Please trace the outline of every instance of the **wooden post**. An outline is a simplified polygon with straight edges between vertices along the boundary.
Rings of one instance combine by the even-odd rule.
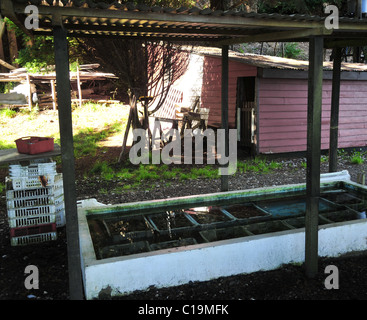
[[[307,197],[306,202],[305,233],[305,263],[306,275],[311,278],[317,275],[318,269],[318,228],[319,206],[320,184],[321,127],[322,92],[323,70],[323,37],[311,37],[309,42],[310,46],[309,51],[309,68],[308,85],[307,140],[307,165],[306,188],[306,193]]]
[[[55,85],[55,81],[53,80],[50,81],[51,85],[51,92],[52,96],[53,110],[56,110],[56,98]]]
[[[366,175],[363,173],[359,173],[357,176],[357,183],[364,185],[365,185],[365,181]]]
[[[225,154],[220,156],[229,156],[229,138],[228,115],[228,69],[229,71],[228,64],[228,45],[222,45],[222,73],[221,96],[221,121],[222,129],[225,129]],[[221,175],[221,191],[228,191],[229,187],[228,186],[228,175]]]
[[[28,103],[29,109],[31,112],[32,108],[32,94],[30,78],[29,74],[27,72],[26,77],[28,88]]]
[[[337,160],[338,138],[338,132],[339,114],[340,92],[340,82],[341,66],[342,48],[338,47],[333,49],[333,68],[332,91],[331,107],[330,126],[330,130],[329,153],[329,172],[337,172]]]
[[[55,52],[56,72],[56,82],[58,106],[60,134],[62,161],[63,182],[66,219],[66,227],[68,258],[69,288],[70,299],[75,300],[83,299],[79,238],[76,196],[75,175],[74,150],[73,141],[71,103],[69,68],[68,45],[66,36],[67,34],[66,30],[60,26],[54,26],[53,31]]]
[[[82,97],[81,86],[80,81],[79,66],[77,68],[77,86],[78,90],[79,104],[80,108],[82,105]]]

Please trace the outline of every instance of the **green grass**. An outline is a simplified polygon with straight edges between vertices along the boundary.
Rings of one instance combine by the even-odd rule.
[[[0,118],[14,118],[17,114],[17,112],[15,110],[7,108],[3,109],[0,109]]]
[[[94,175],[98,174],[106,180],[112,180],[115,176],[114,171],[109,165],[106,161],[101,161],[103,162],[97,161],[93,167],[90,171],[91,174]]]
[[[353,164],[355,164],[359,165],[363,163],[364,162],[364,158],[362,153],[358,151],[356,151],[352,153],[350,157],[350,162]]]
[[[163,181],[167,184],[171,180],[176,179],[180,181],[184,181],[201,178],[208,179],[215,179],[219,178],[218,168],[213,165],[198,166],[194,167],[178,166],[169,166],[165,164],[156,165],[150,164],[143,164],[132,166],[127,161],[123,166],[123,168],[110,164],[106,161],[96,163],[89,173],[91,175],[97,175],[106,180],[116,179],[120,181],[124,181],[124,185],[115,188],[115,192],[120,192],[138,188],[144,182],[150,182],[150,184]],[[244,161],[238,162],[238,172],[243,173],[249,171],[265,174],[282,167],[282,164],[275,161],[269,161],[262,157],[258,157],[253,160],[244,162]]]
[[[160,178],[160,176],[157,171],[158,170],[156,165],[146,165],[140,164],[138,170],[136,170],[134,175],[136,180],[140,181],[149,180],[159,180]]]
[[[193,177],[196,178],[200,178],[198,177],[205,178],[213,179],[219,177],[218,171],[219,170],[209,165],[206,166],[202,168],[192,168],[190,172]]]
[[[282,167],[282,164],[275,161],[269,161],[265,159],[267,158],[261,157],[255,157],[255,159],[247,161],[241,161],[237,162],[237,169],[239,173],[253,172],[265,174],[270,173],[274,170],[275,170]]]
[[[125,181],[127,186],[133,184],[132,188],[138,186],[140,182],[149,181],[151,182],[156,181],[163,181],[175,179],[181,180],[185,180],[201,178],[214,179],[219,177],[218,173],[218,169],[211,165],[207,165],[204,167],[196,167],[189,169],[185,166],[179,167],[174,166],[170,167],[165,164],[156,165],[150,164],[142,164],[127,168],[126,167],[122,168],[110,164],[106,161],[96,162],[92,169],[89,171],[89,176],[97,175],[107,180],[117,179],[121,181]],[[126,187],[126,189],[130,189],[130,187]]]
[[[115,172],[115,176],[120,179],[123,180],[129,180],[133,178],[134,177],[133,172],[132,174],[128,168],[123,168]]]
[[[76,158],[88,155],[93,155],[99,147],[99,143],[105,139],[113,135],[118,135],[122,133],[124,129],[128,115],[128,107],[121,104],[111,105],[107,105],[88,103],[74,109],[72,113],[75,154]],[[16,148],[14,141],[18,138],[26,136],[42,136],[53,137],[56,143],[60,144],[58,113],[53,111],[41,112],[36,107],[31,110],[25,109],[18,111],[7,109],[0,109],[0,149]]]
[[[329,161],[329,156],[327,156],[321,155],[320,161],[322,162],[320,163],[325,163]]]
[[[11,142],[3,141],[0,140],[0,150],[6,149],[15,148],[16,146],[15,142],[9,143]]]
[[[102,130],[98,130],[89,127],[81,129],[74,137],[74,153],[76,158],[82,157],[88,155],[95,155],[99,147],[98,143],[104,140],[108,137],[114,134],[118,133],[122,131],[122,126],[120,122],[116,122],[111,124],[106,124]]]

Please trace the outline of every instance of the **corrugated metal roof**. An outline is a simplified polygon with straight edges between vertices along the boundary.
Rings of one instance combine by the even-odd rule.
[[[270,68],[277,69],[300,70],[308,70],[309,62],[304,60],[299,60],[267,55],[261,55],[246,53],[241,53],[233,51],[229,51],[229,59],[242,63],[249,64],[257,67],[269,69]],[[346,71],[367,72],[367,64],[360,63],[342,62],[341,70]],[[221,55],[221,50],[216,48],[206,48],[198,47],[193,51],[196,53],[209,56],[214,56],[219,58]],[[333,70],[333,62],[324,61],[324,70]]]
[[[308,39],[310,35],[325,35],[325,37],[358,38],[367,38],[367,22],[350,18],[340,18],[340,28],[331,32],[325,32],[324,23],[325,17],[296,14],[292,15],[264,14],[231,10],[227,11],[183,7],[175,8],[150,7],[142,4],[135,5],[128,2],[122,4],[116,1],[111,5],[101,2],[95,2],[91,0],[76,0],[72,1],[62,0],[1,0],[2,15],[13,15],[22,24],[25,18],[24,10],[27,5],[31,4],[36,5],[39,11],[39,28],[32,31],[36,34],[51,34],[54,23],[62,23],[68,31],[69,36],[82,37],[119,37],[139,39],[180,41],[189,42],[193,41],[208,45],[221,45],[227,42],[234,43],[242,43],[247,41],[258,42],[253,36],[270,35],[273,41],[284,38],[284,32],[288,40]]]
[[[249,18],[266,19],[286,20],[293,21],[322,21],[326,18],[313,15],[299,14],[283,15],[275,13],[270,14],[264,13],[247,12],[235,10],[221,11],[223,10],[202,9],[195,7],[190,8],[184,7],[177,8],[153,6],[148,6],[144,4],[135,4],[131,2],[121,3],[117,1],[111,4],[89,0],[14,0],[13,2],[24,5],[31,4],[38,6],[67,7],[98,9],[123,11],[142,12],[150,12],[177,15],[177,14],[184,15],[194,15],[219,16],[236,16]],[[341,21],[346,21],[354,23],[366,23],[363,21],[347,17],[341,17]]]

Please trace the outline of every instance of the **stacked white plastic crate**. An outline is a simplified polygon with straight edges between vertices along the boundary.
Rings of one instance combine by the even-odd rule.
[[[62,174],[58,174],[56,170],[56,163],[51,161],[41,160],[31,162],[26,167],[19,164],[9,165],[9,176],[7,179],[7,190],[6,194],[7,200],[8,218],[10,230],[11,245],[16,246],[52,240],[56,240],[57,236],[57,228],[65,225],[63,186]]]

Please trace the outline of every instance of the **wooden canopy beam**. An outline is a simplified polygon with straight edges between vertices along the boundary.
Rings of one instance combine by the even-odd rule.
[[[177,27],[167,27],[158,25],[157,27],[147,26],[141,26],[138,24],[125,25],[121,24],[107,25],[74,25],[69,23],[65,23],[64,26],[66,29],[75,30],[88,30],[92,31],[115,32],[138,33],[146,32],[151,33],[153,32],[159,34],[159,33],[164,34],[168,33],[171,34],[180,34],[185,35],[194,33],[199,36],[202,35],[231,35],[233,30],[224,28],[222,29],[212,29],[198,26],[196,27],[189,27],[184,25]],[[46,28],[50,26],[44,24],[40,24],[40,28]],[[247,32],[251,35],[251,29]]]
[[[360,38],[362,39],[339,40],[341,39],[335,40],[331,39],[325,40],[324,45],[325,48],[329,48],[329,49],[333,48],[344,47],[348,47],[361,46],[359,47],[367,46],[367,39],[365,38]]]

